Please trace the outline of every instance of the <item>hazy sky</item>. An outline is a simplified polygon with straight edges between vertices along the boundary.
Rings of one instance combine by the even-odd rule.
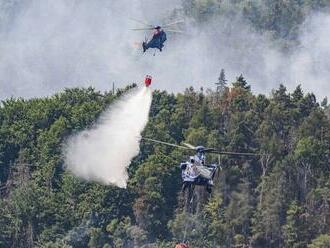
[[[211,21],[206,28],[200,30],[186,22],[188,33],[178,36],[169,35],[163,52],[155,55],[150,51],[143,55],[140,47],[136,48],[133,43],[142,41],[148,33],[131,31],[130,29],[140,26],[128,18],[132,17],[156,24],[164,19],[174,9],[180,7],[180,0],[163,1],[145,0],[82,1],[62,0],[32,0],[23,2],[9,20],[8,26],[0,31],[0,99],[11,96],[31,97],[48,95],[67,87],[91,85],[101,90],[110,89],[113,81],[120,87],[132,82],[141,82],[147,73],[153,76],[153,87],[178,92],[191,85],[205,88],[214,86],[221,68],[225,69],[227,77],[231,83],[242,72],[255,92],[267,94],[280,83],[284,83],[290,90],[300,83],[306,91],[314,91],[319,97],[330,96],[330,85],[327,80],[330,76],[330,16],[316,13],[305,21],[300,36],[301,45],[290,55],[281,53],[264,35],[256,34],[244,21],[219,19]]]

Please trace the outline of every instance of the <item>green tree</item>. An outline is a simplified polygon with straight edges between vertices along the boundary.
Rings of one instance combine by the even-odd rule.
[[[308,245],[308,248],[326,248],[330,246],[330,235],[329,235],[323,234],[325,235],[320,235],[320,236],[313,240],[312,240],[311,244]]]

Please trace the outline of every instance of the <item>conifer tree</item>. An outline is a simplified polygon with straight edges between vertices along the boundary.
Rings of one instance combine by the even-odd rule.
[[[223,69],[222,68],[219,76],[218,81],[219,82],[215,83],[216,85],[216,89],[217,93],[221,94],[221,96],[224,92],[227,85],[227,81],[225,75],[225,70]]]

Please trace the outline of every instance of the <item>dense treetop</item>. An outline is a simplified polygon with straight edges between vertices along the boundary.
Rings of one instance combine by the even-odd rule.
[[[0,178],[1,182],[0,221],[0,244],[4,247],[130,247],[172,247],[175,242],[180,241],[185,237],[193,247],[277,247],[326,247],[321,244],[329,244],[330,200],[329,168],[330,164],[330,108],[325,99],[321,107],[312,93],[305,94],[299,86],[290,94],[282,84],[268,96],[253,94],[244,77],[240,76],[229,88],[225,85],[221,91],[187,89],[177,95],[155,90],[149,120],[143,136],[177,143],[184,142],[243,152],[262,152],[271,154],[260,159],[240,157],[221,156],[222,171],[217,175],[212,195],[206,195],[202,188],[198,189],[200,203],[197,212],[193,215],[183,212],[179,165],[189,154],[177,149],[146,143],[141,143],[141,152],[133,161],[128,171],[130,175],[127,190],[83,181],[64,171],[61,152],[62,144],[69,135],[92,125],[103,110],[127,89],[121,90],[116,94],[98,92],[93,89],[68,89],[51,97],[27,100],[14,98],[3,101],[0,110]],[[217,157],[208,156],[208,162],[217,162]]]

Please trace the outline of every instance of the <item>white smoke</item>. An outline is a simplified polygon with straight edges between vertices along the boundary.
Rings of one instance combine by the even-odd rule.
[[[134,89],[111,106],[101,117],[96,126],[89,130],[81,132],[77,135],[70,138],[64,150],[65,162],[67,169],[77,176],[87,180],[96,181],[105,184],[114,184],[120,187],[126,187],[126,183],[128,176],[126,170],[132,158],[138,154],[139,150],[139,144],[141,137],[141,133],[148,121],[148,116],[152,98],[151,89],[144,87],[141,89]]]
[[[299,49],[295,52],[290,61],[290,65],[288,65],[289,71],[290,69],[291,80],[302,84],[304,88],[312,92],[316,92],[318,96],[325,96],[330,97],[330,23],[330,14],[320,13],[311,17],[304,23],[300,39],[301,45]]]
[[[170,15],[173,10],[180,7],[181,0],[156,1],[152,0],[100,0],[90,1],[56,0],[21,1],[18,13],[12,15],[12,21],[7,21],[8,27],[0,31],[0,98],[15,96],[31,97],[50,94],[67,87],[91,85],[101,90],[107,89],[114,83],[119,87],[141,79],[146,74],[151,74],[157,81],[157,88],[164,89],[174,92],[181,91],[192,85],[196,87],[213,87],[221,68],[225,69],[228,81],[234,81],[236,76],[242,73],[256,92],[267,93],[281,83],[292,89],[299,83],[303,88],[315,92],[318,97],[330,96],[330,85],[327,81],[330,77],[329,60],[330,47],[328,43],[330,30],[330,18],[328,14],[314,13],[303,25],[298,39],[302,45],[290,54],[285,54],[276,48],[272,40],[268,39],[267,35],[256,33],[245,20],[220,18],[209,22],[202,29],[186,21],[186,34],[179,36],[168,33],[168,38],[162,53],[157,52],[156,57],[150,50],[142,56],[141,46],[138,50],[133,47],[134,42],[143,40],[149,33],[130,31],[140,25],[130,20],[131,17],[155,24],[162,23],[165,17]]]

